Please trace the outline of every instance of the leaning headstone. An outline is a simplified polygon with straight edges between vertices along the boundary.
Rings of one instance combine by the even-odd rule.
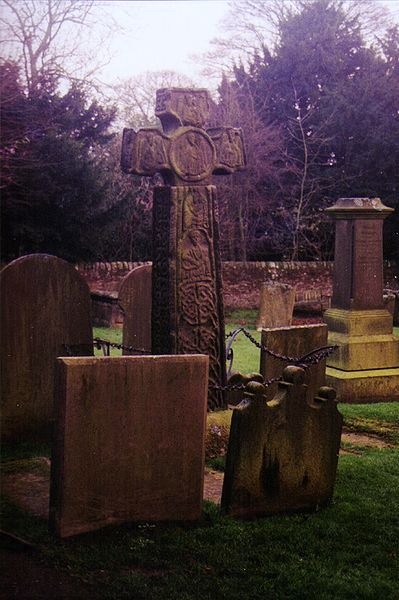
[[[217,209],[216,188],[212,183],[213,174],[230,174],[245,167],[245,156],[241,129],[229,127],[204,129],[210,114],[211,101],[207,90],[170,88],[157,91],[155,113],[162,123],[163,133],[157,129],[124,130],[122,150],[122,168],[127,173],[150,176],[161,172],[166,185],[154,189],[153,215],[152,326],[152,353],[157,354],[177,354],[206,353],[210,359],[208,408],[220,408],[227,405],[222,387],[226,382],[224,320]]]
[[[336,204],[325,211],[335,220],[335,249],[332,304],[324,315],[329,331],[329,343],[339,345],[338,350],[327,359],[326,381],[336,389],[339,401],[355,403],[399,400],[399,339],[393,335],[393,317],[384,305],[383,292],[383,221],[394,210],[383,205],[379,198],[340,198]]]
[[[123,329],[123,346],[151,351],[151,320],[152,298],[152,265],[143,265],[133,269],[122,281],[120,287],[118,297],[120,306],[124,314]],[[132,354],[137,354],[136,351],[123,350],[123,354],[127,355]]]
[[[243,402],[233,411],[221,503],[223,511],[235,517],[249,517],[306,510],[315,510],[331,501],[333,494],[342,426],[342,417],[337,408],[334,389],[325,387],[320,388],[316,397],[309,402],[302,368],[290,366],[284,370],[284,382],[280,383],[276,396],[267,402],[264,384],[256,381],[247,383]]]
[[[286,327],[267,329],[263,330],[261,339],[262,345],[277,354],[293,358],[298,358],[327,345],[327,339],[328,333],[326,324],[312,324],[308,325]],[[267,380],[281,376],[285,367],[293,361],[279,359],[268,353],[264,350],[261,350],[260,367],[260,374]],[[305,373],[305,383],[308,387],[308,397],[313,398],[316,394],[319,387],[325,385],[326,358],[316,364],[308,366]],[[275,383],[267,387],[266,394],[268,399],[272,398],[277,391],[278,384]]]
[[[93,344],[90,317],[90,295],[88,286],[72,265],[54,256],[37,254],[19,258],[4,268],[0,274],[1,286],[1,371],[2,375],[1,394],[2,401],[1,428],[3,442],[15,442],[30,438],[50,439],[53,415],[54,365],[56,357],[70,354],[79,356],[93,354]]]
[[[186,356],[137,356],[90,358],[58,358],[58,383],[56,391],[57,412],[52,464],[50,500],[50,528],[61,538],[115,524],[130,521],[195,520],[200,517],[202,508],[204,465],[204,447],[207,395],[208,358],[203,355]]]
[[[295,301],[295,287],[285,284],[274,282],[264,282],[261,287],[259,309],[258,317],[256,327],[259,332],[264,328],[278,327],[291,325]]]

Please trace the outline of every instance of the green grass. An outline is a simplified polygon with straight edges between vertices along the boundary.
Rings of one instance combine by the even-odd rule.
[[[232,345],[233,351],[233,358],[232,371],[238,371],[244,373],[255,372],[259,372],[260,366],[260,350],[246,338],[246,337],[242,332],[237,335]],[[261,341],[261,332],[257,332],[254,326],[250,325],[245,325],[245,329],[249,331],[254,338],[259,342]],[[226,334],[238,328],[244,326],[237,323],[229,323],[226,327]],[[229,341],[228,338],[226,341],[226,347]],[[229,363],[227,365],[229,368]]]
[[[215,505],[206,503],[202,522],[189,526],[173,524],[153,525],[147,523],[106,529],[60,543],[55,542],[46,531],[46,521],[28,515],[6,502],[3,511],[3,527],[34,541],[48,561],[90,583],[103,598],[118,600],[125,598],[152,600],[243,599],[260,600],[264,598],[310,600],[356,599],[397,600],[397,583],[399,518],[397,507],[399,488],[399,450],[368,450],[361,456],[344,456],[340,458],[334,504],[316,513],[259,519],[247,522],[221,516]]]
[[[122,344],[122,338],[123,332],[122,328],[115,328],[97,327],[93,327],[93,338],[99,338],[115,343]],[[111,348],[111,356],[119,356],[123,353],[119,349]],[[95,347],[94,352],[95,356],[103,356],[103,350]]]

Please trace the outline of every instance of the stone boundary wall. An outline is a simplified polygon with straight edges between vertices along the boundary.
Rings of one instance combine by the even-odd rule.
[[[120,261],[116,262],[106,262],[84,263],[78,263],[75,267],[81,274],[82,276],[93,277],[113,277],[118,275],[122,275],[122,277],[132,270],[136,267],[146,264],[151,264],[151,261],[141,262]]]
[[[286,261],[256,262],[237,262],[227,261],[222,263],[223,286],[225,307],[229,310],[236,308],[258,308],[260,287],[264,281],[276,281],[296,286],[297,301],[303,301],[308,302],[313,299],[320,304],[320,298],[331,297],[333,262],[290,262]],[[92,293],[116,295],[121,281],[132,269],[142,264],[152,264],[148,262],[144,263],[120,261],[121,262],[102,262],[75,265],[77,269],[89,284]],[[310,290],[312,298],[309,297]]]
[[[266,262],[264,261],[245,262],[239,261],[226,261],[222,263],[223,277],[227,280],[245,275],[258,277],[260,275],[269,279],[276,280],[284,273],[302,273],[307,270],[319,273],[324,272],[332,273],[333,262],[319,261],[299,261],[295,262],[285,261]],[[141,265],[151,264],[151,261],[137,262],[120,261],[116,262],[79,263],[74,267],[85,277],[95,279],[105,277],[111,278],[119,276],[124,276],[134,268]]]
[[[308,303],[314,299],[317,304],[332,296],[332,284],[333,262],[319,261],[291,262],[287,261],[253,262],[237,262],[227,261],[222,263],[224,303],[227,310],[231,310],[235,308],[258,308],[260,287],[264,281],[276,281],[296,286],[296,301]],[[77,269],[88,283],[92,292],[115,295],[118,291],[121,280],[132,269],[143,264],[151,264],[151,262],[134,262],[121,261],[117,262],[100,262],[76,265]],[[399,289],[399,282],[396,265],[392,262],[385,262],[385,286],[394,289]]]

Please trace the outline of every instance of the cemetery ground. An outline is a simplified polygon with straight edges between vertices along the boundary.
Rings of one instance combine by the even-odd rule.
[[[48,446],[30,445],[3,451],[1,466],[3,483],[2,528],[32,545],[26,546],[13,539],[2,538],[5,546],[1,552],[8,576],[0,589],[6,598],[48,598],[73,599],[77,598],[185,599],[291,598],[398,599],[397,587],[399,518],[397,504],[399,489],[399,402],[364,405],[339,405],[345,421],[333,504],[313,513],[273,517],[242,521],[221,515],[217,503],[221,487],[231,411],[211,413],[208,417],[206,499],[202,520],[195,524],[164,524],[142,523],[112,527],[61,542],[55,541],[47,531],[48,494],[50,451]],[[258,350],[241,334],[234,343],[234,369],[249,372],[258,369]],[[226,332],[241,326],[254,330],[255,311],[236,311],[227,319]],[[95,329],[94,335],[114,341],[121,341],[121,329]]]

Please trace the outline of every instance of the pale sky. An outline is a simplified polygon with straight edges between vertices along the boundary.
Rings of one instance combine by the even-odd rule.
[[[112,2],[112,13],[115,19],[125,25],[130,34],[115,36],[110,48],[114,56],[108,66],[104,68],[102,78],[108,82],[117,78],[127,78],[145,71],[162,70],[172,70],[182,73],[200,82],[200,67],[190,60],[190,54],[207,52],[210,40],[220,34],[218,24],[228,10],[228,0],[168,0],[126,1]]]
[[[188,75],[197,85],[208,85],[200,73],[202,67],[190,59],[190,55],[203,53],[210,49],[210,40],[222,34],[220,26],[221,21],[228,11],[228,0],[123,0],[111,1],[107,0],[99,3],[112,8],[112,16],[125,27],[125,35],[118,34],[114,36],[110,47],[113,57],[110,63],[104,69],[101,79],[107,83],[113,83],[117,78],[124,79],[147,71],[162,70],[171,70]],[[399,0],[378,0],[383,4],[389,7],[393,15],[393,22],[399,23]],[[357,3],[362,0],[352,0]]]

